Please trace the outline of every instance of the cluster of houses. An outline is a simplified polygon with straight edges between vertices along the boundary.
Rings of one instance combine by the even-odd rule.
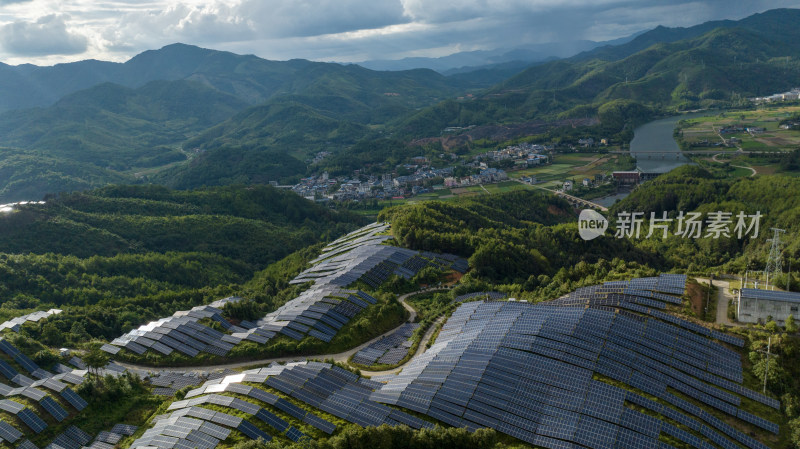
[[[357,174],[352,177],[330,178],[327,173],[314,177],[304,178],[290,189],[296,193],[310,200],[322,201],[331,200],[343,201],[348,200],[403,198],[431,191],[430,185],[439,180],[451,177],[455,168],[451,167],[439,169],[425,167],[417,167],[415,172],[408,175],[398,176],[391,174],[384,174],[380,176],[371,175],[365,179],[363,177],[359,178]]]
[[[481,162],[497,162],[509,160],[514,160],[515,166],[530,167],[540,165],[548,162],[548,156],[544,152],[553,150],[553,146],[546,146],[537,144],[523,143],[518,145],[510,146],[500,150],[483,153],[475,156],[474,160]]]
[[[798,121],[789,121],[782,124],[780,126],[781,129],[790,130],[795,130],[800,129],[800,120],[796,120]]]
[[[508,175],[504,170],[495,168],[485,168],[477,174],[462,177],[458,178],[454,177],[450,177],[444,178],[444,185],[449,188],[470,186],[474,185],[495,183],[504,181],[508,179]]]
[[[516,168],[524,168],[549,163],[549,156],[543,152],[552,151],[552,147],[528,143],[523,143],[499,150],[486,152],[477,156],[465,166],[474,168],[477,173],[460,177],[454,177],[455,167],[432,168],[429,159],[424,156],[412,157],[410,162],[397,167],[399,172],[409,174],[384,174],[380,176],[373,175],[365,178],[356,171],[352,177],[331,178],[327,172],[320,175],[301,179],[299,183],[291,187],[292,191],[310,200],[317,201],[335,200],[339,201],[354,200],[404,198],[430,192],[434,184],[443,184],[448,188],[497,183],[510,179],[503,169],[488,166],[494,162],[512,160]],[[317,162],[328,156],[329,152],[318,152],[312,161]],[[443,154],[438,157],[444,159],[456,156],[449,154]],[[537,182],[532,178],[531,183]]]
[[[315,199],[327,197],[338,184],[338,180],[335,178],[330,178],[328,173],[326,172],[318,176],[313,176],[301,179],[299,183],[291,187],[291,190],[297,194],[307,199],[314,201]]]
[[[767,129],[763,127],[747,127],[740,125],[734,125],[736,124],[724,127],[719,130],[719,135],[725,134],[729,134],[742,133],[746,132],[752,135],[764,133]]]
[[[606,178],[604,174],[596,174],[593,179],[586,177],[581,180],[580,185],[584,187],[595,187],[600,184],[604,182]],[[562,186],[562,190],[565,192],[571,191],[576,185],[576,181],[570,179],[563,181]]]
[[[787,92],[779,93],[767,96],[750,98],[749,100],[755,103],[768,103],[772,102],[793,101],[800,99],[800,88],[794,88]]]

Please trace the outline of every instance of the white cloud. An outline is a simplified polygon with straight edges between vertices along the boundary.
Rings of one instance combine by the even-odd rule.
[[[256,37],[253,21],[239,14],[236,8],[222,2],[204,4],[175,3],[159,9],[134,10],[123,14],[113,26],[106,27],[100,35],[110,49],[126,48],[157,47],[168,43],[181,42],[200,44],[211,44],[223,42],[248,40]]]
[[[4,25],[0,29],[0,42],[4,50],[12,54],[26,56],[67,55],[82,54],[87,48],[87,38],[80,34],[68,30],[65,21],[65,16],[52,14],[40,18],[34,22],[21,20]]]

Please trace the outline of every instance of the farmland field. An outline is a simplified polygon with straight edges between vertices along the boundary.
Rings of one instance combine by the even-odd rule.
[[[723,112],[716,114],[710,114],[680,121],[678,126],[684,142],[684,149],[690,148],[696,150],[708,149],[721,151],[725,148],[722,144],[724,139],[736,138],[735,147],[751,151],[780,151],[794,149],[800,147],[800,130],[786,130],[779,127],[781,121],[800,113],[800,106],[787,106],[743,111]],[[738,126],[744,128],[764,128],[764,132],[739,132],[727,134],[719,133],[721,129],[730,126]]]

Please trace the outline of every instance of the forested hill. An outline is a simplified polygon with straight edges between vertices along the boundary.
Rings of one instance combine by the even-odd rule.
[[[378,218],[392,222],[392,233],[402,245],[416,249],[449,252],[468,258],[472,270],[469,276],[487,282],[513,284],[528,290],[548,285],[559,272],[580,263],[596,263],[601,260],[609,261],[617,255],[625,254],[628,261],[661,267],[660,257],[638,250],[629,241],[614,239],[598,239],[587,243],[577,236],[576,216],[571,206],[563,200],[552,195],[533,191],[518,191],[454,202],[431,201],[385,209]],[[570,288],[566,284],[555,288]]]
[[[692,271],[720,267],[724,272],[735,273],[742,272],[748,266],[752,269],[761,269],[765,266],[770,244],[766,240],[772,237],[771,228],[775,227],[787,230],[786,236],[796,235],[800,228],[800,178],[778,175],[740,178],[735,180],[716,178],[702,168],[691,166],[683,166],[644,184],[629,196],[612,207],[610,213],[611,218],[624,211],[643,212],[646,218],[653,212],[660,218],[665,211],[675,221],[680,213],[700,212],[705,220],[709,212],[721,211],[733,213],[731,230],[737,221],[735,217],[740,211],[750,216],[760,211],[762,217],[759,224],[759,235],[756,239],[746,238],[739,239],[732,231],[730,237],[706,237],[695,239],[675,236],[676,221],[672,223],[672,231],[666,240],[659,234],[649,239],[637,240],[637,248],[662,255],[671,266]],[[794,259],[800,255],[800,241],[787,237],[782,252],[785,260]],[[787,279],[785,274],[776,279],[778,286],[785,286]],[[796,289],[798,284],[796,277],[791,284]]]
[[[123,63],[89,60],[43,67],[28,64],[13,66],[0,63],[0,111],[49,106],[65,95],[100,84],[109,82],[132,88],[136,88],[152,81],[194,80],[257,105],[277,94],[291,93],[302,90],[322,73],[349,70],[345,67],[334,63],[321,63],[298,59],[287,61],[271,61],[252,55],[242,55],[177,43],[155,50],[148,50]],[[373,79],[390,81],[403,73],[416,73],[425,78],[433,85],[443,86],[447,84],[446,78],[430,70],[399,72],[374,72],[359,68],[372,74]]]
[[[800,17],[800,9],[771,10],[739,21],[712,22],[687,29],[656,29],[620,46],[602,48],[574,57],[532,66],[469,101],[446,101],[421,111],[407,120],[402,127],[403,132],[418,136],[451,126],[479,125],[488,122],[510,123],[543,118],[576,118],[596,115],[606,106],[621,102],[632,103],[661,112],[708,107],[724,107],[743,104],[745,97],[781,92],[795,87],[800,69],[800,40],[796,24]]]
[[[311,202],[293,193],[268,186],[241,187],[233,186],[184,191],[177,191],[158,186],[112,186],[88,192],[67,194],[49,198],[45,205],[28,205],[13,213],[0,215],[0,253],[52,253],[82,257],[101,256],[110,257],[121,254],[131,254],[179,252],[199,252],[213,254],[249,265],[252,270],[260,269],[292,252],[317,242],[331,239],[364,223],[365,219],[345,212],[339,213]]]
[[[368,136],[370,129],[464,91],[463,83],[427,69],[380,73],[357,66],[296,60],[274,61],[180,44],[176,44],[143,53],[122,64],[87,61],[50,67],[0,65],[0,112],[0,145],[7,147],[0,154],[0,202],[40,199],[44,194],[101,186],[110,183],[155,182],[181,188],[288,180],[306,172],[305,159],[317,151],[339,151]],[[166,170],[178,164],[180,169]]]
[[[171,162],[185,160],[186,156],[176,149],[177,145],[197,133],[226,119],[248,106],[246,102],[197,82],[182,81],[155,81],[136,89],[105,83],[64,97],[51,107],[9,112],[0,115],[0,145],[30,150],[35,149],[50,155],[82,163],[89,163],[118,172],[158,166]]]
[[[21,206],[15,212],[0,214],[0,321],[32,311],[56,307],[66,309],[58,324],[60,331],[67,335],[78,321],[77,341],[87,341],[86,331],[90,337],[114,338],[134,326],[239,292],[256,278],[259,287],[244,293],[249,297],[260,297],[262,303],[274,308],[276,301],[286,301],[275,294],[319,251],[313,244],[332,240],[365,224],[368,220],[359,216],[333,211],[288,192],[265,186],[234,186],[177,191],[158,186],[111,186],[99,190],[48,197],[46,204]],[[54,337],[48,344],[65,344]]]

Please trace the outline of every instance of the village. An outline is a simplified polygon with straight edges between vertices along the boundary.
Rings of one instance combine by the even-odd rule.
[[[296,185],[291,186],[292,191],[312,201],[348,201],[370,199],[403,199],[430,192],[436,187],[453,188],[500,183],[509,179],[506,170],[517,170],[551,163],[553,147],[527,143],[522,143],[499,150],[482,153],[459,165],[440,168],[433,168],[430,161],[426,156],[418,156],[411,158],[411,163],[399,165],[393,173],[385,173],[381,175],[366,175],[357,170],[350,176],[331,177],[326,171],[319,175],[301,179]],[[318,161],[324,158],[328,154],[317,154],[313,160]],[[523,182],[535,183],[535,179],[528,177]],[[439,159],[445,159],[446,155],[442,154]]]

